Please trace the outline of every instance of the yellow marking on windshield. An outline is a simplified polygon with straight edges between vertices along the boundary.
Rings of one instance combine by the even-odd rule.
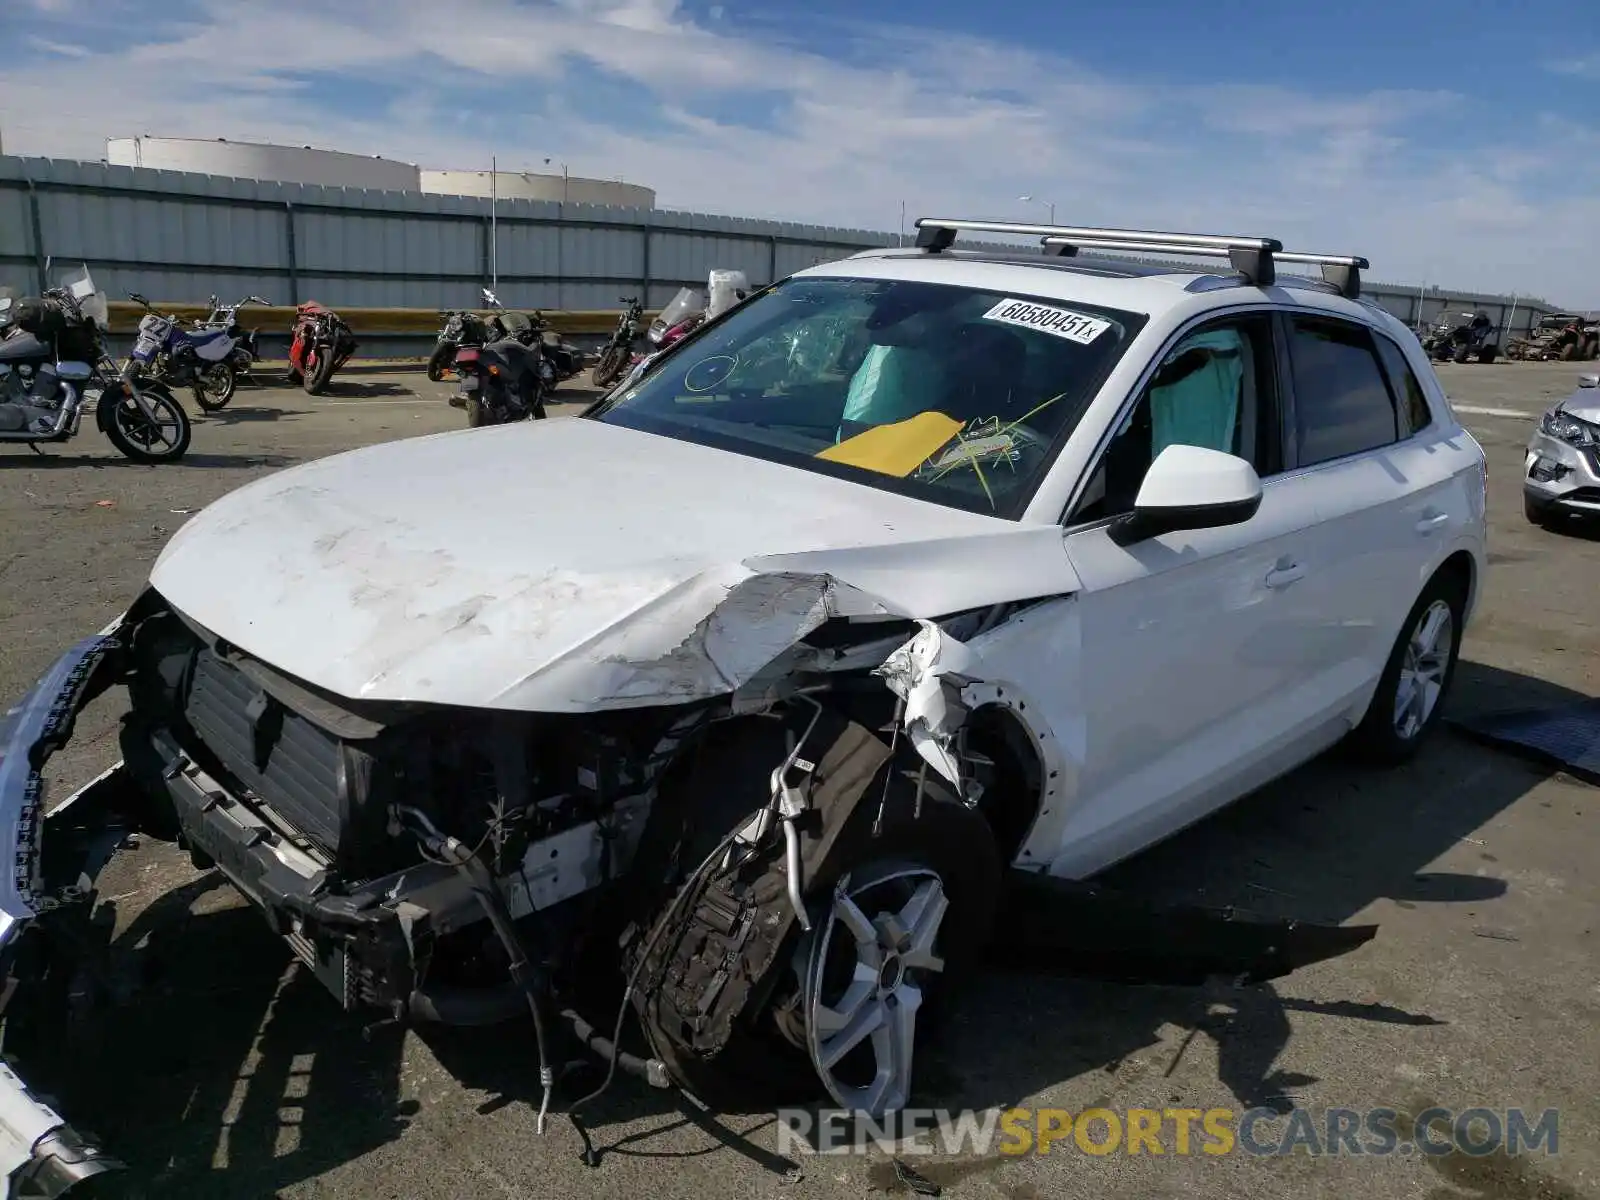
[[[963,422],[937,411],[926,411],[904,421],[875,427],[818,453],[816,458],[858,467],[897,478],[906,477],[961,430]]]

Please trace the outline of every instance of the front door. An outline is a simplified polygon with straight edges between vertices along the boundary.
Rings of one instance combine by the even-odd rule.
[[[1082,746],[1077,794],[1061,827],[1053,873],[1076,876],[1092,873],[1162,837],[1254,785],[1253,773],[1296,735],[1294,715],[1281,707],[1300,679],[1313,670],[1312,612],[1300,600],[1305,571],[1303,537],[1314,516],[1278,478],[1282,449],[1277,361],[1271,314],[1255,313],[1210,320],[1178,338],[1102,453],[1064,534],[1066,552],[1083,585],[1073,604],[1080,637]],[[1237,525],[1167,534],[1125,547],[1112,540],[1108,524],[1131,509],[1146,470],[1163,448],[1178,442],[1239,454],[1263,477],[1263,503],[1254,518]]]

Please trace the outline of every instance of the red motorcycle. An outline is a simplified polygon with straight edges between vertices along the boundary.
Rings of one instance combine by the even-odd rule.
[[[313,301],[298,304],[290,352],[289,380],[301,383],[308,394],[317,395],[324,391],[335,372],[347,362],[358,346],[350,328],[336,313]]]

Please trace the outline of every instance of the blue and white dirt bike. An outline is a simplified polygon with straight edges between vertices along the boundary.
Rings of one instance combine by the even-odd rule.
[[[215,412],[226,406],[234,395],[237,374],[232,355],[243,338],[226,327],[204,326],[190,330],[183,329],[176,316],[159,313],[143,295],[129,292],[129,298],[149,310],[140,322],[132,355],[145,375],[170,387],[190,387],[198,405],[207,412]]]

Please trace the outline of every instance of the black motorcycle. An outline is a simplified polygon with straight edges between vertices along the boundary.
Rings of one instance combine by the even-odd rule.
[[[593,385],[601,389],[609,389],[626,373],[632,361],[633,345],[638,336],[643,314],[643,305],[636,297],[619,297],[620,302],[627,307],[619,318],[617,327],[601,351],[591,376]]]
[[[552,368],[556,382],[564,381],[580,374],[584,368],[585,357],[581,349],[574,344],[560,337],[540,311],[535,310],[531,319],[532,328],[541,343],[542,355]]]
[[[452,406],[466,409],[469,426],[475,427],[546,418],[545,396],[557,383],[555,370],[539,338],[526,341],[513,336],[501,338],[477,347],[463,346],[457,350],[453,365],[458,379],[456,394],[448,400]]]
[[[172,462],[184,457],[191,440],[189,416],[167,386],[142,374],[155,358],[159,346],[143,335],[120,372],[104,345],[109,307],[85,267],[80,275],[36,297],[18,297],[0,288],[0,442],[25,443],[36,450],[39,443],[62,443],[77,435],[83,413],[92,392],[100,393],[94,407],[96,424],[115,448],[128,459],[144,463]]]
[[[458,349],[464,346],[481,346],[490,340],[489,323],[475,312],[464,310],[445,312],[445,321],[427,365],[427,377],[434,382],[441,382],[454,364]]]

